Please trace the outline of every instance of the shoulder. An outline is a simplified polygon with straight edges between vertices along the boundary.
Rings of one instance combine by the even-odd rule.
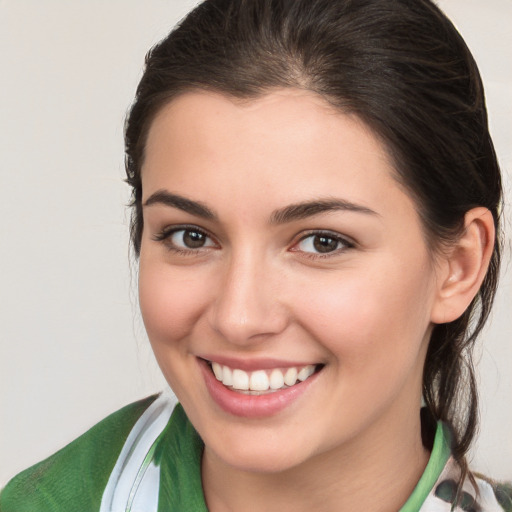
[[[40,512],[56,512],[74,510],[90,510],[99,509],[103,491],[125,441],[133,426],[142,414],[157,397],[155,395],[129,405],[112,414],[97,424],[81,436],[53,455],[19,474],[10,481],[0,495],[0,511],[5,512]]]

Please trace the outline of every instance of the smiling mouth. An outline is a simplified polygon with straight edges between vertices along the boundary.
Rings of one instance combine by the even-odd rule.
[[[324,366],[323,364],[312,364],[302,366],[251,371],[245,371],[240,369],[234,368],[211,361],[206,361],[216,379],[229,389],[239,393],[251,395],[258,395],[271,393],[290,388],[308,379],[314,374],[319,372]]]

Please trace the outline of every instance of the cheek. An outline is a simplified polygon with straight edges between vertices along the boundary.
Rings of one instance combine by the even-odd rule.
[[[429,315],[428,311],[431,293],[429,273],[420,266],[415,273],[399,267],[386,264],[375,268],[374,272],[347,272],[333,280],[328,278],[307,286],[308,292],[307,297],[301,303],[297,317],[302,318],[307,329],[346,367],[380,370],[403,361],[403,358],[414,358],[417,354],[421,344],[429,327]]]
[[[189,275],[189,272],[173,272],[170,266],[145,260],[141,255],[139,271],[139,298],[141,311],[145,326],[150,340],[153,345],[171,343],[184,338],[191,332],[202,312],[205,301],[205,286],[200,286],[201,280],[200,276],[194,275]]]

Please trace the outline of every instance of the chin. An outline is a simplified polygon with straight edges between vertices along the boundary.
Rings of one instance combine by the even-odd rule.
[[[287,471],[299,466],[311,459],[314,455],[314,451],[309,448],[303,432],[295,435],[288,428],[286,435],[275,425],[257,429],[253,428],[245,429],[243,424],[220,427],[218,432],[209,430],[203,438],[205,442],[205,453],[220,461],[225,465],[240,471],[255,473],[278,473]]]
[[[229,450],[229,453],[225,451],[216,454],[225,464],[239,471],[251,473],[280,473],[288,471],[301,465],[307,457],[302,457],[296,453],[290,453],[288,449],[284,452],[282,452],[266,447],[263,451],[260,446],[246,446],[239,450]]]

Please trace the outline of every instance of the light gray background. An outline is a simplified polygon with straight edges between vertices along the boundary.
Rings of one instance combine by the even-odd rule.
[[[51,454],[113,410],[164,387],[150,351],[136,307],[136,284],[131,274],[128,255],[127,212],[128,190],[124,183],[122,128],[125,112],[132,99],[147,48],[162,37],[196,3],[191,0],[91,0],[83,2],[60,0],[0,0],[0,346],[0,487],[17,471]],[[511,135],[512,131],[512,3],[508,0],[440,0],[440,4],[461,30],[480,65],[486,86],[492,129],[501,163],[506,174],[508,230],[505,266],[510,264]],[[512,272],[504,273],[491,327],[484,334],[481,349],[482,431],[475,450],[474,467],[495,477],[512,479]]]

